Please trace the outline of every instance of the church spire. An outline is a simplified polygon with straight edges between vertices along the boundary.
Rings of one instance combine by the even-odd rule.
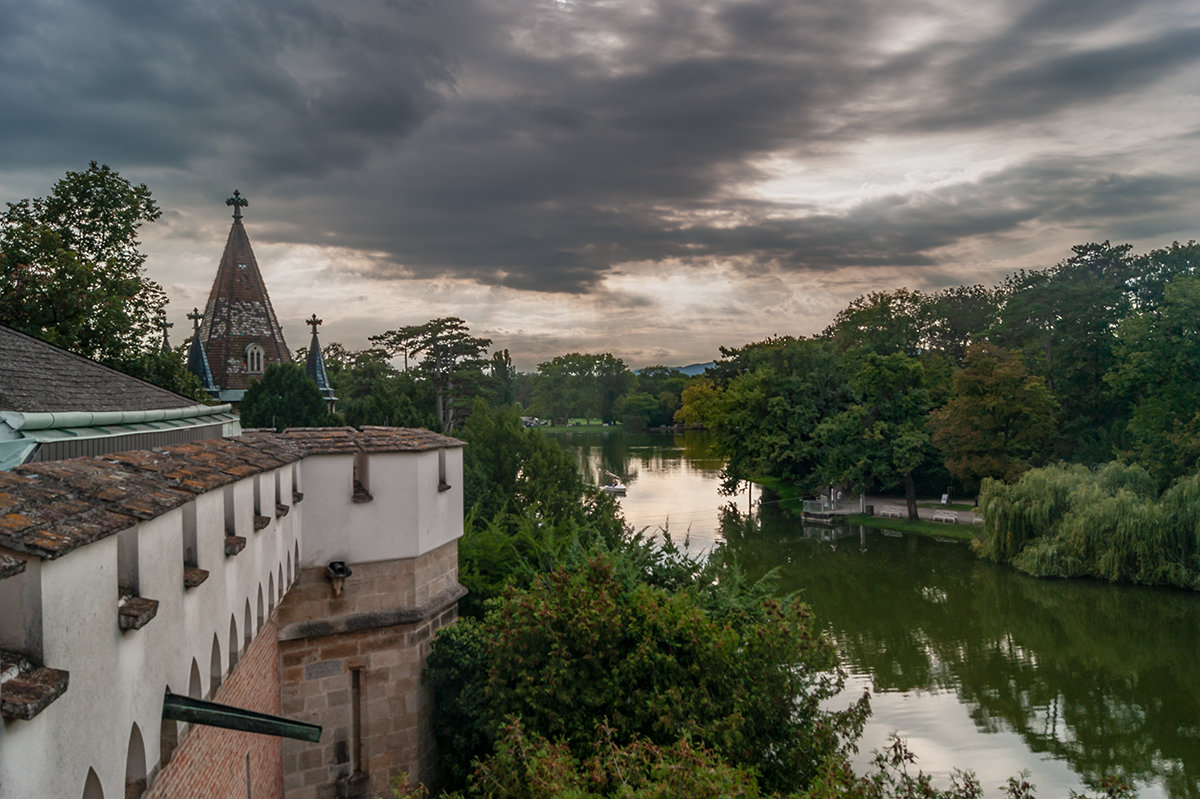
[[[236,190],[225,202],[235,210],[229,235],[206,306],[199,334],[209,359],[213,380],[221,387],[221,400],[238,402],[251,381],[260,377],[268,364],[291,363],[292,359],[276,316],[244,226],[241,211],[249,202]]]

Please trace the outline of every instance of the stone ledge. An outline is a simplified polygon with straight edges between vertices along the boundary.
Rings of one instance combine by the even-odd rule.
[[[184,586],[188,589],[194,588],[200,585],[208,578],[209,574],[207,570],[196,567],[186,567],[184,570]]]
[[[297,504],[303,500],[304,496],[303,492],[293,491],[292,494],[293,500],[293,504]]]
[[[225,539],[224,549],[226,556],[236,556],[245,548],[247,541],[246,537],[227,535]]]
[[[468,592],[466,588],[456,582],[453,586],[442,591],[425,602],[418,605],[293,623],[279,631],[278,640],[285,641],[382,628],[430,620],[465,596]]]
[[[275,514],[277,518],[286,516],[290,510],[290,506],[278,502],[275,506]]]
[[[159,603],[155,600],[136,596],[121,597],[119,608],[119,625],[121,630],[136,630],[143,627],[156,616]]]
[[[271,520],[269,517],[255,514],[253,526],[256,532],[264,529],[269,525]]]
[[[69,672],[61,670],[35,666],[18,653],[0,649],[0,714],[6,719],[30,720],[66,692],[69,684]]]

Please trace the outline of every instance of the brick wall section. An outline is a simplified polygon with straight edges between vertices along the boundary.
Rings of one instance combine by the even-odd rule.
[[[283,799],[281,738],[206,726],[193,726],[184,736],[165,769],[160,772],[145,795],[149,799],[241,799],[247,796],[246,755],[250,755],[251,799]],[[275,715],[281,715],[279,661],[276,623],[268,620],[217,692],[214,701]]]
[[[431,727],[431,694],[421,675],[434,632],[456,619],[456,603],[415,622],[280,641],[283,716],[324,726],[321,742],[314,744],[290,740],[283,742],[284,791],[288,799],[346,799],[387,796],[392,778],[405,774],[428,783],[434,781],[436,754]],[[346,582],[341,596],[335,598],[322,569],[304,570],[279,609],[278,621],[286,636],[289,623],[418,606],[457,584],[457,541],[417,558],[369,564],[352,564],[353,575]],[[356,670],[360,681],[357,699],[352,688]],[[354,721],[356,704],[359,718],[356,735]]]

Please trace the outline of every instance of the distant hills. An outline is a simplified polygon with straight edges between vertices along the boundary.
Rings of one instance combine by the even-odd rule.
[[[680,367],[667,367],[676,370],[690,376],[699,375],[715,365],[715,361],[708,361],[710,362],[692,364]],[[643,370],[633,370],[635,374],[639,373]]]

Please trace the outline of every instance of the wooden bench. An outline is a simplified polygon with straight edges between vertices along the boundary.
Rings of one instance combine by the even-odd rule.
[[[905,515],[902,508],[895,506],[881,506],[878,511],[878,515],[882,517],[901,519]]]
[[[932,521],[951,524],[957,524],[958,520],[957,512],[946,510],[935,510],[932,515]]]

